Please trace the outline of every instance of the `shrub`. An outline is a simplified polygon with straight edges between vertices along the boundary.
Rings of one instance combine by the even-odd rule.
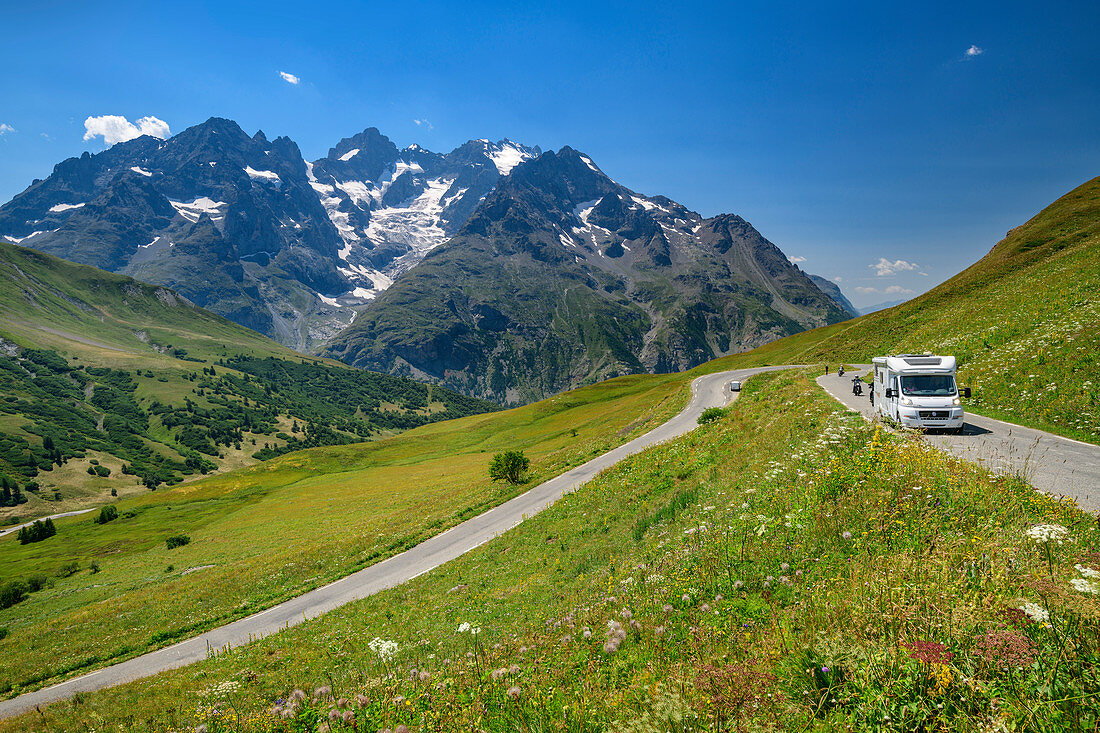
[[[721,419],[726,413],[722,408],[712,407],[704,410],[699,417],[697,423],[701,425],[712,423]]]
[[[57,577],[62,578],[69,577],[77,572],[80,568],[79,562],[73,561],[61,566],[55,573]]]
[[[107,505],[102,507],[98,516],[94,521],[99,524],[105,524],[117,518],[118,514],[117,508],[113,505]]]
[[[8,608],[20,602],[25,599],[27,592],[27,587],[22,581],[16,580],[12,580],[0,585],[0,609]]]
[[[96,574],[100,571],[100,567],[98,563],[93,560],[89,565],[89,570],[90,574]]]
[[[512,484],[522,483],[525,474],[529,467],[530,461],[522,451],[510,450],[493,455],[489,465],[489,476],[493,481],[504,480]]]
[[[166,545],[169,550],[189,544],[191,540],[189,536],[183,535],[177,535],[166,538]]]

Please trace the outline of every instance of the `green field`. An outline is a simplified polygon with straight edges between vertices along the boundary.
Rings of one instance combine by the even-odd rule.
[[[1073,564],[1095,568],[1100,543],[1091,517],[1037,495],[1020,479],[992,475],[928,449],[917,438],[892,437],[844,412],[804,374],[780,373],[754,379],[721,421],[625,461],[519,527],[427,575],[207,662],[73,700],[0,724],[0,730],[124,730],[316,731],[332,710],[349,710],[358,731],[406,725],[415,730],[477,731],[810,730],[977,730],[994,723],[1008,730],[1090,730],[1096,725],[1098,601],[1069,584],[1083,577]],[[1025,532],[1040,521],[1062,523],[1073,541],[1047,555]],[[1037,602],[1050,616],[1037,624],[1015,609]],[[379,656],[376,638],[397,644],[392,656]],[[611,647],[613,621],[623,627],[623,640]],[[304,700],[286,711],[294,689],[305,690]],[[480,636],[460,631],[465,622],[482,629]]]
[[[530,485],[560,473],[641,434],[682,409],[688,395],[682,374],[665,377],[624,377],[565,394],[526,407],[425,426],[390,440],[300,451],[249,468],[178,486],[169,492],[148,492],[116,503],[120,518],[100,526],[89,516],[57,520],[58,535],[40,543],[19,546],[13,535],[0,539],[3,579],[45,577],[50,585],[0,613],[0,627],[6,627],[0,685],[7,695],[146,651],[279,602],[389,556],[513,496],[525,488],[494,485],[486,477],[489,457],[506,448],[524,449],[532,460]],[[189,536],[192,543],[169,551],[164,541],[175,534]],[[75,564],[77,573],[59,578]]]
[[[495,405],[403,378],[357,370],[338,363],[296,354],[249,330],[193,306],[170,291],[10,245],[0,244],[0,459],[0,479],[19,488],[16,496],[0,498],[0,520],[13,521],[78,509],[235,468],[303,448],[378,439],[419,425],[499,409]]]

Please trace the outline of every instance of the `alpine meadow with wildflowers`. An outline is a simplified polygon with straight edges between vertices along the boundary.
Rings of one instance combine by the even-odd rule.
[[[932,449],[920,436],[894,434],[843,411],[817,388],[806,371],[755,377],[721,419],[627,460],[504,535],[431,573],[240,649],[219,653],[198,665],[88,695],[1,723],[0,730],[299,731],[388,731],[1017,730],[1093,730],[1100,722],[1098,648],[1100,637],[1100,537],[1092,516],[1036,493],[1021,477],[993,474]],[[695,498],[675,511],[664,511],[687,491]]]

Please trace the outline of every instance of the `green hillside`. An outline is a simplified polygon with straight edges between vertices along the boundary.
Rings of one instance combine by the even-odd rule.
[[[0,519],[28,518],[70,510],[251,463],[304,447],[359,442],[428,423],[496,409],[495,405],[405,379],[347,368],[340,363],[299,355],[250,330],[194,306],[170,290],[61,260],[26,248],[0,243],[0,483],[9,487],[0,494]]]
[[[69,731],[111,729],[239,731],[273,733],[396,729],[401,724],[415,731],[819,731],[1092,730],[1098,722],[1096,644],[1100,603],[1068,581],[1090,583],[1075,566],[1098,569],[1096,527],[1089,516],[1037,494],[1018,478],[993,475],[922,446],[915,438],[890,436],[844,411],[803,373],[786,372],[750,380],[740,400],[718,422],[623,462],[529,521],[433,572],[285,631],[199,663],[0,722],[0,731]],[[1026,533],[1036,523],[1058,523],[1072,542],[1045,550]],[[1035,623],[1020,608],[1047,615],[1049,623]]]
[[[787,337],[745,354],[755,363],[867,363],[878,354],[930,351],[957,355],[961,382],[974,388],[968,410],[1095,443],[1100,442],[1100,178],[1096,178],[1071,191],[1011,232],[978,262],[936,288],[901,305],[852,320]],[[698,368],[709,371],[723,369],[734,360],[720,359]]]

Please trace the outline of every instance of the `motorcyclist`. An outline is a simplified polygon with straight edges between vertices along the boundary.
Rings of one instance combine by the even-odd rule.
[[[852,378],[852,390],[854,395],[861,396],[863,388],[863,383],[861,379],[857,376]]]

